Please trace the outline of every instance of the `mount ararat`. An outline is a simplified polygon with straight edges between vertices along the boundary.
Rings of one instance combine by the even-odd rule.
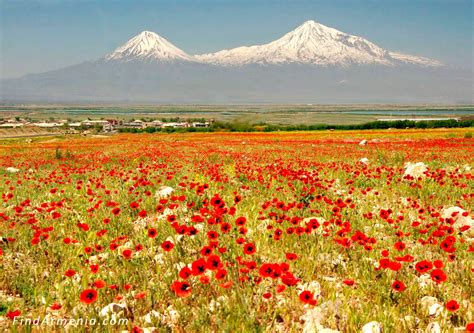
[[[434,59],[386,50],[364,38],[347,34],[313,21],[308,21],[275,41],[262,45],[244,46],[202,55],[190,55],[154,32],[144,31],[134,37],[111,53],[100,59],[40,74],[32,74],[16,79],[1,80],[0,99],[5,102],[106,102],[129,103],[363,103],[367,102],[442,103],[472,102],[473,72],[451,68]]]

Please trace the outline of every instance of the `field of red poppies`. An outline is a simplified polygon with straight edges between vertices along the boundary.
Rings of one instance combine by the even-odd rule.
[[[161,134],[145,134],[5,141],[0,145],[0,328],[41,331],[70,327],[75,331],[278,332],[454,332],[473,331],[474,241],[473,209],[474,195],[474,140],[463,129],[348,132]]]

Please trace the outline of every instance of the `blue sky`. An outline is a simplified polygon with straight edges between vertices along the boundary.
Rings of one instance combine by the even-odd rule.
[[[42,72],[98,58],[110,52],[136,34],[144,30],[153,30],[190,54],[205,53],[238,46],[269,42],[281,36],[305,21],[311,19],[351,34],[362,36],[386,49],[435,58],[456,67],[473,68],[473,0],[349,0],[303,1],[299,0],[263,1],[190,0],[186,1],[104,0],[0,0],[0,43],[1,77],[16,77],[29,73]]]

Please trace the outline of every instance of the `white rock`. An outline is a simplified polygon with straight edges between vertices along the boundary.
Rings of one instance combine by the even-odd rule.
[[[170,196],[174,191],[175,190],[171,187],[167,186],[161,186],[159,190],[155,193],[155,197],[160,198],[166,198]]]
[[[424,296],[420,301],[421,306],[424,312],[425,310],[428,316],[438,316],[441,311],[443,307],[443,305],[439,303],[436,297],[428,296]]]
[[[407,162],[404,167],[405,169],[404,176],[408,175],[411,176],[415,178],[423,177],[425,176],[424,172],[428,170],[427,166],[422,162],[413,163],[409,162]]]
[[[313,307],[315,308],[311,308],[304,313],[300,318],[300,320],[304,322],[303,327],[303,333],[311,333],[318,332],[322,327],[320,323],[324,318],[324,317],[320,308],[318,307]]]
[[[9,167],[5,169],[6,171],[12,173],[16,173],[20,171],[21,170],[13,167]]]
[[[100,310],[99,315],[102,317],[113,319],[115,320],[119,317],[123,315],[127,305],[115,303],[110,303]]]
[[[362,158],[358,161],[361,163],[367,165],[369,164],[369,159],[365,157],[363,158]]]
[[[382,326],[379,322],[375,321],[373,321],[366,324],[362,327],[362,332],[365,333],[381,333],[382,331]]]
[[[467,226],[471,227],[466,231],[466,234],[472,237],[474,237],[474,221],[471,217],[470,215],[464,216],[462,215],[467,212],[463,209],[457,206],[453,206],[445,209],[442,212],[442,217],[446,219],[447,218],[453,218],[454,222],[453,227],[458,228],[465,227],[463,226]],[[455,216],[452,215],[455,214]]]
[[[360,146],[364,146],[368,144],[368,141],[364,139],[365,140],[360,141],[359,144]]]
[[[432,317],[437,317],[441,312],[443,308],[443,305],[439,304],[440,303],[435,303],[429,307],[429,315]]]

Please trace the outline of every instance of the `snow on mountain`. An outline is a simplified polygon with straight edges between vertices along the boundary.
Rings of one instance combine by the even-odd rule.
[[[436,60],[424,57],[405,54],[397,52],[389,52],[390,57],[400,62],[410,64],[432,67],[438,67],[443,65],[442,63]]]
[[[118,48],[113,52],[104,58],[108,61],[132,61],[141,60],[167,62],[184,61],[194,61],[193,57],[187,54],[164,38],[153,32],[147,31],[143,31]]]
[[[233,49],[220,51],[213,53],[194,56],[199,60],[211,64],[225,66],[238,66],[250,64],[280,64],[295,63],[317,65],[340,65],[340,66],[373,64],[386,65],[392,65],[404,63],[426,66],[440,66],[439,62],[427,58],[419,57],[388,51],[361,37],[350,35],[311,20],[304,23],[279,39],[267,44],[259,45],[238,47]]]

